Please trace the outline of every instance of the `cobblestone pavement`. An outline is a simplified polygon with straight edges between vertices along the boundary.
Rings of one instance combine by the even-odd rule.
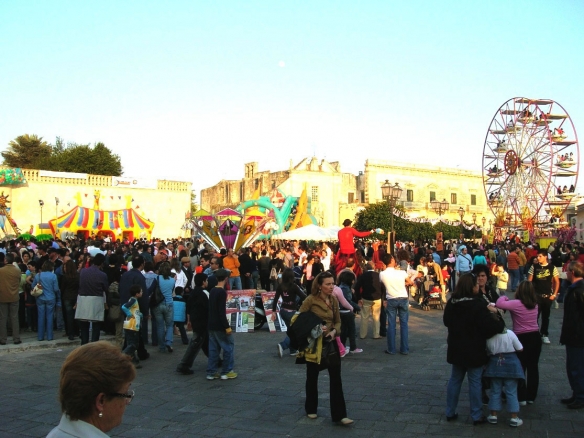
[[[150,347],[151,358],[144,362],[133,385],[137,396],[126,411],[122,425],[110,432],[113,437],[185,437],[200,436],[223,437],[327,437],[331,436],[404,437],[480,437],[511,436],[547,437],[584,436],[584,411],[568,411],[558,400],[570,393],[565,372],[565,351],[558,343],[562,311],[552,309],[551,334],[552,345],[544,345],[540,363],[541,377],[539,395],[535,404],[520,408],[524,425],[516,429],[509,428],[507,412],[499,413],[499,425],[473,426],[469,416],[468,385],[464,383],[459,406],[460,418],[454,422],[447,422],[444,415],[446,386],[450,369],[446,361],[446,330],[442,323],[442,310],[424,312],[412,306],[410,314],[410,356],[384,354],[385,339],[357,341],[365,353],[347,356],[342,363],[343,384],[349,416],[356,422],[348,428],[335,425],[330,420],[327,373],[321,373],[318,420],[307,419],[303,409],[305,368],[294,364],[294,358],[287,356],[281,359],[277,355],[276,343],[282,339],[282,334],[270,334],[265,327],[257,333],[235,334],[235,369],[239,374],[237,379],[225,381],[205,379],[206,358],[201,354],[194,363],[195,375],[183,376],[174,371],[185,348],[175,336],[175,353],[161,353]],[[58,423],[60,416],[57,395],[59,368],[73,346],[66,343],[52,348],[15,350],[0,352],[0,437],[44,436]]]

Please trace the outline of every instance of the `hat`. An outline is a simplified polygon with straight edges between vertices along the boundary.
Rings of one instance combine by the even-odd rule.
[[[213,272],[214,276],[217,277],[226,277],[226,278],[230,276],[230,271],[226,270],[227,269],[220,268]]]
[[[181,263],[186,263],[191,261],[189,257],[185,257],[181,258]]]

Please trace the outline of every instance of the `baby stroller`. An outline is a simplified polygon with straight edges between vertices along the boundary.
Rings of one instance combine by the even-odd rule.
[[[441,298],[441,288],[439,283],[435,283],[431,276],[426,276],[426,279],[423,283],[422,288],[423,292],[423,296],[421,297],[420,306],[423,310],[428,311],[432,308],[443,310],[444,308]]]

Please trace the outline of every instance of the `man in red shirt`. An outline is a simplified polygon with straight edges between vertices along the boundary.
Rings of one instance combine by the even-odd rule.
[[[520,259],[518,253],[520,249],[514,247],[507,257],[507,266],[509,273],[510,278],[511,276],[511,290],[514,294],[519,284],[520,276],[520,271],[519,267],[520,263]]]
[[[343,223],[344,228],[338,231],[339,250],[336,255],[334,263],[336,274],[337,274],[346,267],[346,262],[349,257],[352,257],[358,260],[354,245],[354,237],[366,237],[370,235],[371,231],[360,232],[350,226],[352,221],[346,218]],[[361,274],[362,270],[361,269],[360,263],[355,263],[353,270],[357,278]]]

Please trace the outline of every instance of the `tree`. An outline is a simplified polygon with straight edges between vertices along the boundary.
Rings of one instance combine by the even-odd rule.
[[[401,240],[410,240],[414,241],[435,239],[437,231],[442,231],[444,240],[458,238],[460,232],[460,228],[439,222],[434,227],[428,222],[413,222],[394,215],[394,229],[396,233],[396,239]],[[356,215],[355,228],[359,230],[368,230],[376,228],[380,228],[388,232],[390,231],[391,221],[390,210],[388,204],[384,202],[370,205]],[[403,206],[396,206],[397,210],[403,211]],[[376,236],[383,240],[388,238],[385,236]]]
[[[29,169],[40,168],[40,164],[46,160],[51,156],[52,152],[51,146],[36,135],[24,134],[9,142],[7,150],[1,153],[4,160],[4,165],[10,167],[27,168]]]
[[[67,172],[74,172],[87,173],[97,175],[120,176],[122,173],[122,167],[120,157],[114,153],[102,143],[98,143],[92,148],[89,144],[85,145],[80,145],[72,143],[65,148],[57,146],[53,147],[53,154],[47,162],[45,166],[45,170],[51,170]]]

